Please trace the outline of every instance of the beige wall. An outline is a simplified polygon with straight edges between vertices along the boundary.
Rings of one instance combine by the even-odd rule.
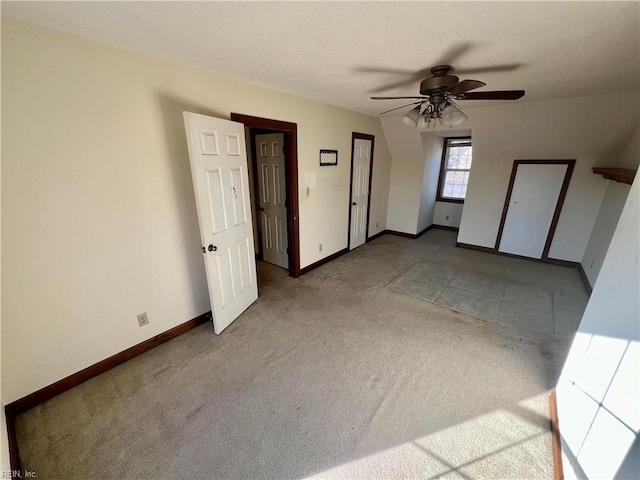
[[[235,112],[297,123],[300,182],[300,225],[301,263],[303,267],[347,247],[351,136],[353,131],[376,135],[370,222],[370,236],[386,228],[390,157],[379,119],[253,85],[198,69],[153,58],[4,18],[2,22],[2,218],[4,234],[2,245],[2,370],[3,402],[8,403],[207,311],[209,306],[181,111],[185,110],[226,118]],[[318,168],[320,148],[339,150],[339,166]],[[317,188],[305,196],[302,177],[305,170],[317,172]],[[150,325],[139,328],[135,314],[145,311],[149,314]]]

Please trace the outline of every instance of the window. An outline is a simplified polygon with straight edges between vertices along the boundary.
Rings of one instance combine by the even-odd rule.
[[[437,197],[437,201],[443,201],[463,203],[466,193],[469,176],[472,160],[472,145],[470,136],[465,138],[447,138],[444,145]]]

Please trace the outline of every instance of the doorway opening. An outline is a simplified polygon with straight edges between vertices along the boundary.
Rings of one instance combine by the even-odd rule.
[[[253,169],[254,197],[251,208],[255,215],[257,234],[258,258],[285,268],[293,278],[300,275],[299,219],[298,184],[297,124],[235,113],[231,113],[231,120],[243,124],[249,131]],[[263,165],[259,168],[260,160],[264,160]],[[279,151],[285,155],[278,157]]]
[[[368,242],[372,175],[374,144],[375,136],[367,134],[352,132],[351,173],[349,215],[348,244],[349,251]]]

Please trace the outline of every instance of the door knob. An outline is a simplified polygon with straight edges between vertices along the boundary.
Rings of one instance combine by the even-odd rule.
[[[356,202],[352,202],[352,205],[355,206],[358,204]]]
[[[217,246],[215,246],[211,244],[208,247],[208,251],[211,252],[217,251]]]
[[[260,212],[264,212],[266,210],[262,207],[260,207],[259,210]]]

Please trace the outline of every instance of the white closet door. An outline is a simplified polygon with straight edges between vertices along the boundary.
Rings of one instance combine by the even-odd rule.
[[[499,248],[500,252],[513,254],[540,259],[542,255],[568,166],[564,164],[520,164],[518,167]]]

